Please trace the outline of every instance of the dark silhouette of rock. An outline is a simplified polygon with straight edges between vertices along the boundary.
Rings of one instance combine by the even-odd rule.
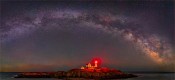
[[[61,79],[66,78],[79,78],[94,79],[115,79],[128,78],[137,77],[136,75],[124,73],[119,70],[104,68],[101,68],[97,69],[72,69],[66,72],[65,71],[49,72],[24,72],[19,74],[14,78],[57,78]]]
[[[101,64],[101,60],[97,58],[93,59],[91,62],[91,63],[90,63],[87,64],[86,67],[82,66],[81,69],[72,69],[66,72],[65,71],[49,72],[25,72],[18,74],[20,75],[15,76],[15,78],[60,78],[58,79],[67,78],[65,79],[70,78],[68,79],[73,78],[80,78],[85,79],[83,78],[90,79],[115,79],[126,78],[137,77],[136,75],[130,74],[125,73],[119,70],[114,69],[110,69],[106,67],[100,67],[99,63],[100,64]],[[92,63],[93,65],[91,65],[91,64]]]

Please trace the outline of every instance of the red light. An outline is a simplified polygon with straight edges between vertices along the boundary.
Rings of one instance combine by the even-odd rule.
[[[98,61],[95,61],[95,63],[98,63]]]

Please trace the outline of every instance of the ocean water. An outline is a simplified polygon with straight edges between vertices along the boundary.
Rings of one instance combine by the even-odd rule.
[[[133,78],[123,79],[113,79],[116,80],[175,80],[175,73],[134,73],[140,77]],[[0,80],[61,80],[63,79],[49,78],[14,78],[12,77],[16,75],[19,73],[15,73],[7,72],[9,73],[5,72],[7,73],[0,73]]]

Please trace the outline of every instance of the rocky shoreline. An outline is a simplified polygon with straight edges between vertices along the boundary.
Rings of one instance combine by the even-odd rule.
[[[24,72],[20,73],[13,78],[51,78],[66,79],[72,78],[76,79],[74,78],[85,79],[119,79],[128,78],[137,77],[136,75],[132,74],[124,73],[118,70],[113,70],[115,69],[111,70],[104,69],[96,70],[88,70],[84,69],[86,70],[78,69],[73,69],[66,72],[64,71],[50,72]]]

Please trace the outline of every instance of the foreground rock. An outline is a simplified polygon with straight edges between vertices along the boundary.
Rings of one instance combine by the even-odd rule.
[[[128,78],[137,77],[136,75],[124,73],[118,70],[113,70],[115,69],[111,70],[107,69],[103,68],[105,69],[101,68],[103,69],[89,70],[91,69],[73,69],[66,72],[62,71],[54,72],[25,72],[21,73],[14,77],[17,78],[57,78],[61,79],[68,78],[77,78],[75,79],[79,78],[92,79],[115,79]]]
[[[100,59],[93,59],[92,61],[87,64],[86,64],[85,68],[83,65],[81,68],[82,69],[73,69],[66,72],[65,71],[51,72],[27,72],[21,73],[18,75],[14,77],[17,78],[54,78],[65,79],[63,78],[69,79],[73,79],[71,78],[78,79],[76,78],[81,79],[115,79],[128,78],[137,77],[136,75],[124,73],[119,70],[114,69],[110,69],[106,67],[101,67],[100,65],[100,61],[101,63]]]

